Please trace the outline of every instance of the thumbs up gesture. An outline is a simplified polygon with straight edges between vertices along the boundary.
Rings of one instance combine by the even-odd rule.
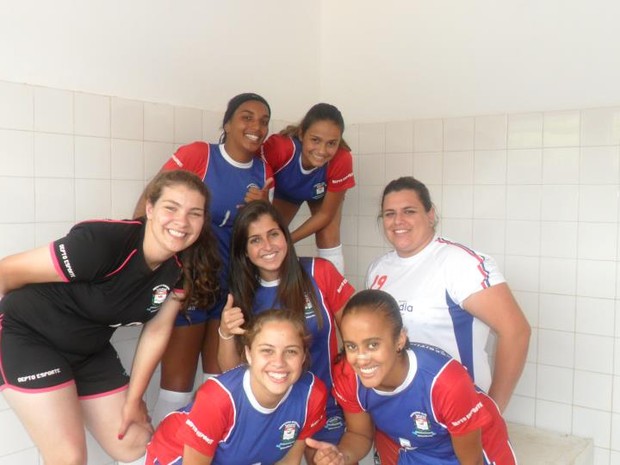
[[[345,465],[344,455],[340,451],[335,445],[310,438],[306,438],[305,442],[307,446],[316,449],[316,453],[314,454],[313,461],[315,465]]]
[[[253,186],[248,189],[245,195],[244,202],[248,203],[254,200],[260,200],[269,201],[269,191],[273,185],[274,181],[273,177],[269,177],[266,181],[264,186],[260,189]]]
[[[245,330],[241,327],[245,321],[241,308],[233,305],[233,296],[229,293],[227,297],[227,301],[222,312],[219,330],[220,336],[224,339],[229,339],[235,335],[241,335],[245,333]]]

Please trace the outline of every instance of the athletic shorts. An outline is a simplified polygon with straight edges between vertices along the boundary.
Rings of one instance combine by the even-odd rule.
[[[175,321],[175,326],[190,326],[205,323],[209,320],[220,320],[223,309],[226,303],[226,298],[219,298],[217,302],[209,309],[198,308],[191,306],[184,312],[179,313]]]
[[[122,388],[128,384],[129,377],[122,365],[116,351],[110,343],[97,353],[86,355],[61,352],[49,343],[46,339],[27,328],[20,327],[7,329],[2,327],[0,318],[0,389],[11,387],[19,390],[36,392],[56,389],[74,380],[79,397],[99,395]]]

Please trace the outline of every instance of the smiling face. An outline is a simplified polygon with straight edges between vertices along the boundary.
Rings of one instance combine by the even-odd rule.
[[[177,184],[163,188],[158,199],[155,203],[147,202],[146,207],[147,226],[145,236],[145,253],[147,260],[158,264],[175,254],[184,250],[192,245],[198,238],[202,230],[205,219],[205,199],[201,193],[182,184]]]
[[[252,341],[250,347],[246,346],[245,351],[246,359],[249,365],[250,375],[250,383],[254,396],[261,405],[270,409],[277,405],[289,389],[300,377],[303,371],[303,365],[305,358],[305,351],[303,341],[299,331],[290,321],[277,320],[263,322],[262,328],[257,332]]]
[[[386,237],[400,257],[409,257],[415,255],[431,242],[434,236],[435,213],[433,207],[427,212],[416,191],[408,189],[391,192],[384,196],[381,216]]]
[[[314,122],[300,137],[302,144],[302,164],[305,169],[310,169],[323,166],[331,160],[337,153],[340,143],[342,135],[340,127],[330,120],[323,120]]]
[[[403,329],[395,337],[394,328],[382,313],[359,308],[343,316],[340,327],[347,361],[353,368],[364,386],[368,388],[374,388],[385,391],[392,391],[404,381],[409,366],[402,350],[406,343],[406,337]]]
[[[228,122],[223,126],[226,133],[226,139],[225,146],[227,153],[237,161],[242,162],[248,162],[259,150],[261,145],[268,133],[268,128],[270,117],[269,109],[261,102],[254,100],[249,100],[240,105],[236,110]]]
[[[246,254],[249,260],[257,267],[260,277],[264,280],[269,281],[273,281],[279,278],[281,266],[287,254],[288,249],[285,236],[275,220],[268,214],[263,214],[255,221],[251,223],[248,228],[248,237],[246,247]]]

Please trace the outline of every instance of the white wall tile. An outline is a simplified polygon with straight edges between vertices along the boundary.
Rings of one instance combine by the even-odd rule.
[[[0,222],[5,223],[22,223],[33,222],[35,217],[34,210],[34,198],[35,194],[34,185],[34,180],[30,178],[8,177],[0,177],[0,199],[11,199],[3,202],[3,213]]]
[[[100,179],[109,179],[111,172],[111,144],[110,139],[104,138],[87,137],[75,136],[75,174],[76,178]]]
[[[148,142],[144,142],[145,172],[145,180],[150,180],[158,173],[163,165],[174,153],[174,146],[170,143]]]
[[[506,280],[510,283],[510,287],[516,291],[524,291],[539,292],[540,260],[538,257],[513,256],[507,255],[505,260],[504,273]]]
[[[473,190],[472,186],[458,185],[451,186],[447,185],[443,189],[442,214],[443,218],[471,218],[473,213]]]
[[[428,153],[415,153],[413,157],[413,176],[426,184],[437,184],[441,185],[443,177],[443,154],[440,152],[432,152]]]
[[[174,142],[174,109],[171,105],[152,103],[144,103],[144,141],[167,142],[171,143]]]
[[[512,114],[508,115],[508,132],[507,143],[509,148],[524,148],[541,147],[543,140],[543,113],[526,113],[524,114]]]
[[[474,153],[471,151],[457,151],[453,152],[444,152],[443,169],[443,184],[472,184],[474,171]]]
[[[578,366],[574,378],[574,398],[573,403],[578,406],[583,407],[601,410],[611,410],[612,386],[612,376],[604,374],[581,371]],[[579,350],[577,350],[577,360],[579,357]]]
[[[579,212],[578,208],[579,204],[579,186],[542,185],[542,218],[546,221],[576,221],[578,217]]]
[[[527,320],[531,326],[539,327],[539,296],[537,292],[517,291],[513,291],[514,297],[521,308]],[[529,360],[530,353],[534,351],[534,342],[535,336],[530,336],[530,349],[528,355]],[[530,361],[536,361],[535,357]]]
[[[444,151],[471,151],[474,147],[474,118],[468,117],[462,118],[450,118],[444,119],[443,125],[444,147]]]
[[[75,184],[75,189],[76,203],[75,201],[76,222],[91,219],[107,219],[111,217],[111,186],[109,180],[88,180],[76,179]]]
[[[74,127],[74,121],[73,114],[74,110],[73,93],[69,91],[40,87],[34,87],[34,130],[44,132],[72,134]]]
[[[505,234],[506,224],[504,220],[482,219],[473,219],[472,242],[473,249],[484,251],[490,254],[505,253]],[[474,204],[474,218],[479,218],[476,214],[476,204]]]
[[[557,147],[578,146],[580,137],[580,115],[579,111],[558,111],[556,112],[549,112],[544,114],[544,129],[543,142],[545,147]]]
[[[5,129],[32,130],[34,125],[34,92],[33,87],[26,85],[0,81],[0,102],[3,102],[0,106],[0,128]]]
[[[507,206],[506,215],[507,219],[516,220],[539,220],[541,217],[541,187],[535,185],[517,186],[507,186]]]
[[[579,172],[579,179],[581,184],[617,184],[620,180],[620,152],[618,146],[612,147],[582,147]]]
[[[548,258],[543,257],[540,261],[541,262],[540,275],[540,289],[542,292],[562,294],[573,294],[576,292],[577,280],[577,261],[570,259]]]
[[[413,173],[413,158],[411,154],[389,153],[385,155],[385,181],[386,185],[390,181],[398,178],[402,176],[411,176]]]
[[[36,448],[33,447],[16,453],[0,457],[0,465],[12,465],[16,464],[23,465],[41,465],[41,462],[39,460],[39,454]]]
[[[455,218],[444,218],[439,224],[440,230],[440,234],[445,237],[459,243],[469,245],[472,243],[473,237],[473,220],[470,218],[461,219]]]
[[[561,331],[575,331],[575,323],[576,301],[575,296],[556,294],[551,294],[541,293],[539,301],[539,327],[545,329],[549,329]]]
[[[616,462],[610,462],[612,459],[612,451],[606,448],[595,447],[594,450],[593,465],[608,465]],[[586,459],[584,458],[584,464]]]
[[[40,177],[73,177],[75,172],[74,151],[74,137],[70,135],[39,133],[35,133],[34,144],[35,176]]]
[[[359,168],[360,175],[355,179],[360,186],[374,185],[385,186],[386,182],[385,173],[385,154],[373,154],[369,155],[360,155],[355,158]]]
[[[119,139],[111,139],[111,175],[112,179],[138,180],[142,181],[144,178],[144,165],[143,142]]]
[[[567,148],[547,148],[543,150],[543,182],[546,184],[577,184],[579,181],[579,168],[580,150],[576,147],[571,147]]]
[[[506,185],[507,155],[506,150],[487,150],[485,151],[476,151],[474,157],[474,182],[477,184],[493,184]]]
[[[537,375],[537,396],[539,399],[567,404],[571,404],[573,400],[573,379],[574,373],[572,369],[543,365],[539,365]]]
[[[572,434],[578,436],[594,438],[594,445],[600,447],[609,447],[609,440],[611,436],[611,413],[575,406],[573,409],[573,427]]]
[[[443,150],[443,121],[440,119],[431,119],[429,120],[416,120],[414,123],[414,152],[435,152]]]
[[[614,260],[617,255],[617,243],[618,229],[616,223],[590,223],[580,222],[578,230],[578,258],[598,260]]]
[[[537,376],[536,369],[536,365],[532,363],[526,363],[525,367],[519,380],[515,387],[514,394],[532,397],[536,397],[536,380]]]
[[[539,221],[507,221],[506,226],[506,254],[512,255],[533,256],[540,256],[541,232],[541,226]]]
[[[591,146],[616,145],[620,143],[620,107],[610,107],[606,108],[599,108],[582,110],[581,115],[581,142],[582,146]]]
[[[34,136],[32,132],[0,129],[0,176],[34,176]]]
[[[381,208],[381,199],[384,186],[376,185],[374,186],[365,186],[362,188],[358,188],[359,201],[359,214],[363,216],[371,216],[375,218],[379,215]]]
[[[351,125],[347,125],[345,131],[344,136],[345,140],[351,149],[351,151],[354,156],[358,153],[359,149],[359,124],[353,124]],[[278,133],[279,131],[275,128],[270,130],[271,133]],[[219,123],[221,128],[221,117]],[[298,124],[296,122],[288,124]]]
[[[0,425],[3,425],[2,432],[2,441],[0,441],[0,456],[17,453],[29,448],[33,445],[25,429],[22,425],[18,418],[12,410],[0,411]]]
[[[384,124],[358,124],[359,138],[359,145],[357,153],[360,154],[384,154],[386,145],[385,140],[386,133]]]
[[[574,222],[544,221],[541,224],[541,255],[545,257],[568,258],[577,258],[578,234],[578,223]]]
[[[538,360],[541,364],[559,367],[574,368],[574,334],[571,332],[566,332],[542,329],[539,329],[538,350]]]
[[[110,98],[105,96],[81,93],[74,93],[74,133],[78,135],[104,137],[110,137],[111,128],[110,123]]]
[[[394,122],[386,123],[385,128],[385,147],[386,153],[404,153],[409,154],[413,152],[414,146],[413,142],[414,126],[413,121],[406,121],[404,122]]]
[[[570,434],[572,427],[572,406],[568,404],[541,400],[536,402],[536,421],[535,426],[542,429],[550,431],[555,431],[566,434]]]
[[[35,231],[34,224],[24,224],[18,223],[16,224],[0,224],[0,258],[13,254],[34,248],[35,246]]]
[[[73,179],[69,178],[61,178],[57,179],[49,178],[39,178],[35,180],[36,204],[36,222],[70,222],[75,219],[74,200],[75,196],[74,191]]]
[[[582,370],[609,375],[613,374],[613,365],[614,343],[613,337],[590,335],[577,333],[575,337],[575,369]],[[604,401],[610,404],[602,409],[611,409],[611,378],[608,379],[609,389],[609,399]],[[605,398],[603,390],[600,395]],[[578,403],[578,405],[587,406],[582,403]],[[597,407],[590,405],[594,408],[603,408]]]
[[[180,107],[174,107],[174,142],[184,144],[200,140],[202,139],[202,110],[194,108]]]
[[[507,145],[507,128],[508,124],[506,115],[491,115],[487,116],[479,116],[475,118],[475,150],[486,150],[505,149]]]
[[[577,285],[577,294],[582,296],[606,298],[615,298],[616,274],[616,263],[611,261],[578,260]]]
[[[143,140],[144,136],[144,104],[139,101],[113,97],[111,100],[111,137],[120,139]]]
[[[348,190],[345,195],[345,199],[343,207],[343,217],[353,216],[357,216],[359,211],[359,192],[360,188],[356,186]]]
[[[202,111],[202,140],[213,143],[217,143],[222,132],[222,125],[223,113],[208,111]],[[270,124],[270,134],[276,133],[278,131],[273,126],[273,120]],[[346,129],[347,133],[349,132],[349,128]],[[346,139],[349,144],[348,137]]]
[[[584,334],[588,334],[613,337],[614,333],[615,302],[611,299],[606,299],[583,297],[577,297],[576,304],[576,323],[577,331]]]
[[[69,222],[37,222],[35,226],[35,243],[34,247],[39,247],[50,243],[55,240],[65,236],[75,224],[73,220]]]
[[[358,240],[358,246],[381,247],[383,244],[383,237],[382,227],[376,218],[369,216],[361,216],[357,218]]]
[[[509,184],[540,184],[542,180],[542,150],[538,148],[536,149],[513,149],[507,151],[506,170],[506,182]]]
[[[536,402],[534,398],[516,395],[513,395],[507,408],[503,413],[504,418],[508,421],[516,422],[516,423],[528,425],[534,425],[535,421],[536,406]]]
[[[144,189],[144,185],[142,181],[126,180],[111,180],[111,218],[118,219],[127,219],[132,218],[134,209]]]
[[[474,218],[487,219],[504,219],[506,216],[506,186],[485,185],[481,186],[475,185],[473,194],[474,196]]]
[[[618,202],[619,186],[615,185],[600,186],[596,185],[582,185],[579,190],[579,221],[604,222],[613,222],[617,221],[618,215]]]

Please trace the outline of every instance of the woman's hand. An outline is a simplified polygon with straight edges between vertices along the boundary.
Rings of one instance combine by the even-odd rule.
[[[342,452],[338,448],[338,447],[330,443],[315,440],[311,438],[306,438],[306,446],[316,449],[313,459],[314,464],[319,465],[345,465],[345,458]]]
[[[220,336],[224,339],[229,339],[235,335],[241,335],[245,333],[245,330],[241,327],[245,322],[245,320],[241,308],[233,305],[233,298],[231,294],[228,294],[226,303],[222,312],[219,330]]]
[[[134,423],[150,432],[152,434],[154,430],[151,424],[151,420],[148,414],[147,406],[143,399],[135,401],[126,400],[122,410],[121,425],[118,432],[118,439],[122,440],[130,427]]]

